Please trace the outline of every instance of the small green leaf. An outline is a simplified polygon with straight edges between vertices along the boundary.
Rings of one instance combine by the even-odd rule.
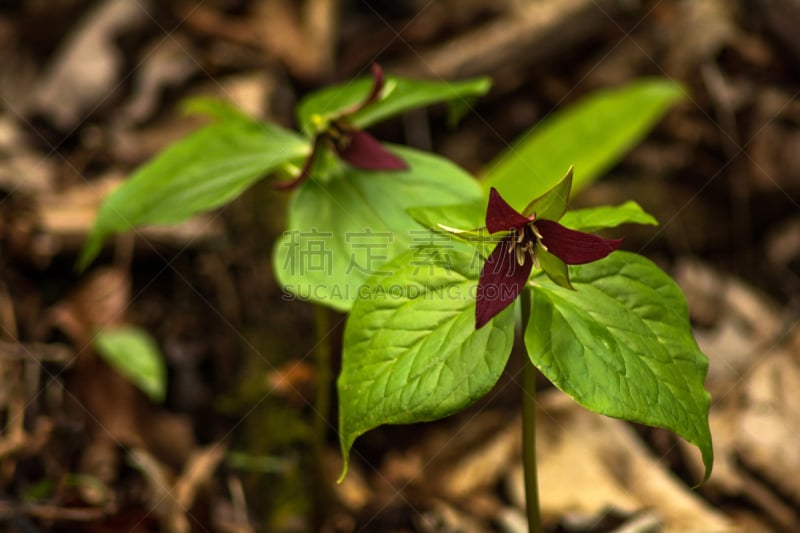
[[[383,268],[387,275],[373,277],[353,307],[345,328],[342,369],[338,382],[341,448],[345,459],[344,476],[351,446],[359,435],[383,424],[403,424],[437,419],[458,411],[485,395],[497,381],[507,362],[514,339],[514,306],[510,306],[481,329],[475,330],[475,297],[479,272],[482,263],[470,255],[454,250],[439,250],[429,261],[421,263],[411,250]]]
[[[477,78],[463,81],[447,82],[436,82],[410,79],[391,75],[386,77],[382,97],[352,116],[349,120],[355,127],[364,128],[390,117],[411,109],[444,102],[454,102],[460,105],[457,110],[463,113],[465,101],[485,94],[491,86],[490,78]],[[297,110],[301,131],[310,136],[315,132],[314,116],[329,117],[350,106],[362,101],[370,91],[373,83],[372,77],[368,77],[325,88],[313,93],[299,103]]]
[[[525,332],[525,343],[531,360],[549,380],[587,409],[606,415],[671,430],[699,448],[706,468],[706,479],[711,472],[713,455],[708,419],[710,398],[704,387],[708,361],[700,351],[692,335],[685,301],[678,286],[652,262],[636,254],[615,252],[603,260],[571,268],[571,281],[576,290],[570,291],[540,278],[533,290],[531,317]]]
[[[484,190],[494,187],[517,209],[522,209],[527,201],[540,195],[552,187],[565,168],[574,165],[576,176],[573,186],[573,195],[601,176],[647,133],[664,114],[672,103],[684,96],[685,91],[679,84],[659,79],[639,80],[620,89],[597,91],[570,107],[551,116],[534,126],[517,142],[488,165],[482,180]]]
[[[285,290],[299,299],[310,300],[343,311],[348,311],[364,282],[384,264],[409,248],[444,239],[453,245],[449,238],[434,234],[418,225],[406,211],[410,207],[442,202],[454,203],[476,201],[482,197],[480,187],[472,177],[446,159],[410,148],[391,147],[410,167],[408,171],[367,171],[342,165],[324,184],[311,179],[296,190],[289,207],[287,230],[274,247],[273,264],[278,280]]]
[[[167,148],[152,160],[139,168],[104,200],[79,260],[79,268],[84,269],[98,254],[104,241],[108,236],[148,224],[173,224],[181,222],[198,213],[218,207],[234,199],[253,183],[289,160],[306,155],[309,151],[308,143],[296,135],[275,125],[260,123],[248,119],[232,118],[203,128]]]
[[[180,103],[180,108],[183,113],[189,115],[200,115],[220,121],[241,120],[248,121],[252,120],[243,111],[228,101],[210,97],[196,97],[186,99]]]
[[[568,171],[562,180],[555,186],[538,198],[530,202],[523,212],[527,216],[535,212],[536,218],[557,221],[564,215],[569,201],[573,178],[573,167],[569,167]]]
[[[166,395],[166,369],[163,357],[153,339],[147,332],[135,327],[122,327],[110,330],[101,330],[96,336],[93,342],[99,354],[114,368],[156,402],[162,402]]]
[[[658,225],[658,221],[653,216],[646,212],[634,201],[628,201],[617,206],[603,206],[573,210],[566,213],[559,222],[564,226],[584,232],[594,232],[601,229],[612,228],[624,224]]]

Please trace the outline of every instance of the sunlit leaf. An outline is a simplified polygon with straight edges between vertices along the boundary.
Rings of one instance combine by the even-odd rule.
[[[570,268],[570,279],[575,291],[562,288],[542,278],[537,279],[532,298],[531,317],[525,332],[525,343],[531,360],[550,381],[587,409],[606,415],[671,430],[700,448],[708,477],[712,468],[713,454],[708,422],[710,398],[704,387],[708,364],[693,338],[684,297],[674,281],[649,260],[632,253],[616,252],[603,260]]]
[[[348,118],[354,127],[365,128],[380,121],[408,110],[438,103],[453,102],[457,107],[457,112],[464,113],[465,103],[488,92],[491,85],[489,78],[478,78],[462,81],[434,81],[416,80],[403,77],[387,75],[381,98]],[[310,136],[315,132],[314,116],[327,117],[363,100],[370,91],[374,80],[370,77],[365,77],[324,88],[309,95],[298,104],[297,113],[301,131]]]
[[[616,227],[623,224],[637,224],[658,226],[658,222],[653,216],[646,212],[634,201],[629,201],[617,206],[604,206],[580,209],[569,211],[564,215],[560,221],[566,227],[586,232],[592,232],[602,229]]]
[[[441,241],[441,237],[422,227],[406,212],[407,208],[442,202],[474,202],[481,198],[480,187],[472,177],[446,159],[412,149],[393,146],[389,147],[410,165],[407,171],[375,172],[349,167],[332,170],[325,183],[310,179],[295,192],[290,204],[287,229],[274,247],[273,264],[277,278],[286,292],[300,299],[311,300],[345,312],[350,308],[364,282],[386,263],[412,246],[419,246],[431,241]]]
[[[493,186],[516,208],[521,210],[530,199],[538,197],[560,180],[565,169],[574,166],[573,195],[601,176],[629,150],[645,136],[671,105],[685,94],[681,85],[661,79],[650,79],[635,82],[618,89],[598,91],[563,110],[557,112],[538,123],[490,164],[483,173],[482,184],[486,192]]]
[[[218,207],[234,199],[253,183],[288,161],[306,155],[309,150],[308,143],[296,135],[275,125],[260,123],[240,117],[235,118],[220,111],[227,119],[204,128],[170,146],[149,162],[140,167],[104,200],[79,261],[79,268],[85,268],[98,254],[104,241],[108,236],[145,225],[179,223],[198,213]]]
[[[458,250],[440,249],[428,262],[419,263],[413,252],[406,253],[384,267],[387,276],[373,277],[352,309],[345,331],[342,371],[338,381],[341,447],[346,462],[353,442],[361,434],[383,424],[400,424],[438,419],[460,410],[486,394],[496,382],[506,365],[514,339],[514,306],[510,306],[479,330],[475,329],[477,279],[482,262]]]

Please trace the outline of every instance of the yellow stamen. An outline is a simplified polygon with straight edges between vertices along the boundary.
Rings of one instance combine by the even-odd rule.
[[[535,224],[531,224],[530,226],[531,226],[533,232],[537,238],[538,242],[542,248],[546,251],[549,251],[546,245],[544,245],[542,236]]]

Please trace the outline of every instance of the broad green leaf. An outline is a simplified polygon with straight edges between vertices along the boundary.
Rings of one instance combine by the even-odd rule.
[[[433,231],[459,240],[472,246],[482,258],[486,258],[502,237],[502,234],[490,235],[485,227],[486,200],[478,202],[442,206],[420,207],[412,207],[406,211],[418,222]]]
[[[136,327],[122,327],[114,329],[103,330],[98,333],[93,342],[99,354],[113,367],[131,382],[143,391],[155,402],[162,402],[166,394],[166,369],[163,357],[152,337],[146,332]]]
[[[617,206],[604,206],[568,211],[560,221],[563,226],[586,232],[594,232],[601,229],[616,227],[623,224],[658,225],[658,221],[653,216],[646,212],[634,201],[628,201]]]
[[[407,211],[417,222],[434,231],[443,231],[454,235],[469,234],[467,235],[478,234],[485,225],[486,200],[464,204],[439,205],[422,207],[411,207]]]
[[[535,212],[537,218],[558,221],[564,215],[569,201],[573,178],[573,167],[569,167],[568,171],[562,180],[552,188],[539,197],[529,203],[523,212],[527,216]]]
[[[85,268],[100,251],[103,241],[110,235],[148,224],[173,224],[181,222],[195,214],[218,207],[234,199],[253,183],[289,160],[306,155],[309,151],[309,145],[296,135],[275,125],[255,122],[244,118],[232,118],[203,128],[170,146],[149,162],[139,168],[104,200],[79,261],[79,268]]]
[[[514,306],[510,306],[479,330],[475,329],[475,300],[477,280],[482,263],[467,253],[441,249],[424,265],[411,250],[383,268],[388,276],[373,276],[353,307],[345,328],[342,369],[338,382],[340,422],[339,431],[346,472],[350,448],[357,437],[367,431],[384,424],[400,424],[434,420],[456,412],[482,397],[493,387],[506,365],[514,339]]]
[[[482,183],[486,191],[494,186],[513,207],[521,210],[527,202],[549,190],[563,174],[564,169],[574,165],[575,171],[573,194],[601,176],[631,148],[642,139],[673,103],[685,94],[680,85],[662,79],[649,79],[635,82],[618,89],[599,91],[538,123],[510,148],[498,156],[487,168],[483,175]]]
[[[380,121],[408,110],[438,103],[451,102],[458,105],[458,110],[463,112],[464,102],[487,93],[492,83],[489,78],[476,78],[463,81],[437,82],[411,79],[392,75],[386,76],[381,98],[347,119],[357,128],[365,128]],[[329,117],[346,108],[363,100],[371,89],[373,81],[371,77],[358,79],[322,89],[311,94],[301,101],[297,109],[301,131],[310,136],[315,132],[313,116]]]
[[[575,291],[565,289],[540,278],[533,290],[531,317],[525,333],[525,343],[531,360],[548,379],[583,406],[597,413],[672,430],[699,448],[706,468],[706,479],[711,472],[713,455],[708,419],[710,398],[704,387],[708,361],[700,351],[692,335],[685,300],[678,286],[652,262],[636,254],[617,251],[603,260],[571,268],[571,281]]]
[[[277,278],[286,292],[300,299],[307,299],[344,311],[349,310],[364,282],[384,264],[411,247],[446,242],[448,246],[455,246],[450,239],[419,226],[405,211],[410,207],[445,202],[457,203],[475,201],[481,198],[480,187],[474,179],[446,159],[411,149],[394,146],[393,150],[409,164],[410,170],[399,172],[373,172],[342,165],[338,173],[324,183],[313,180],[306,181],[295,193],[289,206],[287,230],[274,247],[273,264]]]

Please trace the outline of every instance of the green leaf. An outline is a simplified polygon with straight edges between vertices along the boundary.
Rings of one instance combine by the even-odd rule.
[[[424,81],[389,75],[386,79],[381,98],[347,119],[351,124],[359,128],[364,128],[405,111],[416,108],[444,102],[452,102],[458,106],[454,111],[464,113],[464,102],[487,93],[492,83],[489,78],[476,78],[462,81],[444,82]],[[301,101],[297,108],[298,120],[301,130],[307,135],[312,136],[315,131],[314,116],[329,117],[346,108],[363,100],[371,90],[373,79],[368,77],[325,88],[311,94]]]
[[[485,226],[486,200],[461,204],[439,205],[422,207],[416,206],[407,209],[408,213],[418,222],[424,226],[435,231],[444,231],[451,234],[473,233]]]
[[[658,225],[657,219],[645,211],[634,201],[628,201],[617,206],[604,206],[574,210],[567,212],[559,222],[564,226],[584,232],[594,232],[601,229],[612,228],[624,224]]]
[[[260,123],[245,118],[231,118],[206,127],[167,148],[152,160],[139,168],[104,200],[79,260],[79,267],[84,268],[94,259],[107,236],[149,224],[173,224],[181,222],[195,214],[218,207],[234,199],[253,183],[289,160],[306,155],[309,151],[308,143],[294,134],[275,125]]]
[[[443,202],[453,203],[475,201],[481,198],[480,187],[472,177],[446,159],[408,148],[391,147],[411,168],[407,171],[372,172],[341,165],[339,172],[324,183],[313,180],[306,181],[295,193],[289,207],[287,230],[274,246],[273,265],[278,279],[284,290],[300,299],[311,300],[345,312],[350,308],[364,282],[384,264],[412,246],[419,246],[434,241],[454,243],[419,226],[406,212],[407,208]]]
[[[147,332],[135,327],[122,327],[114,329],[99,331],[94,340],[94,345],[100,355],[114,368],[156,402],[162,402],[166,394],[166,369],[163,358],[155,342]]]
[[[486,191],[493,186],[517,209],[521,210],[529,199],[537,197],[552,187],[562,174],[564,169],[574,165],[575,175],[573,194],[601,176],[644,136],[664,114],[671,104],[686,94],[680,85],[662,79],[650,79],[638,81],[618,89],[599,91],[538,123],[510,148],[498,156],[487,168],[483,175],[482,183]]]
[[[537,218],[558,221],[565,213],[569,200],[573,177],[573,167],[570,166],[565,176],[559,183],[539,197],[529,203],[523,212],[527,216],[535,212]]]
[[[467,243],[476,248],[483,257],[487,256],[502,237],[502,235],[490,235],[485,227],[486,200],[465,204],[459,204],[442,206],[420,207],[412,207],[406,211],[418,222],[433,231],[448,235]]]
[[[228,101],[210,97],[195,97],[186,99],[180,103],[180,108],[183,113],[189,115],[199,115],[208,117],[219,121],[232,120],[239,120],[250,121],[251,119],[240,109]]]
[[[338,382],[340,423],[340,441],[345,462],[343,477],[346,472],[350,448],[359,435],[383,424],[400,424],[434,420],[458,411],[485,395],[497,381],[507,362],[514,339],[514,306],[510,306],[479,330],[475,329],[475,297],[479,272],[482,262],[469,255],[453,250],[441,250],[425,264],[420,263],[411,250],[383,268],[389,276],[376,276],[368,282],[367,289],[354,305],[345,329],[342,369]]]
[[[570,291],[540,278],[533,290],[531,317],[525,332],[525,343],[531,360],[548,379],[583,406],[597,413],[672,430],[700,449],[706,469],[706,479],[711,472],[713,455],[708,419],[710,398],[704,387],[708,361],[700,351],[692,335],[685,301],[678,286],[652,262],[636,254],[615,252],[603,260],[571,268],[571,281],[576,290]]]

